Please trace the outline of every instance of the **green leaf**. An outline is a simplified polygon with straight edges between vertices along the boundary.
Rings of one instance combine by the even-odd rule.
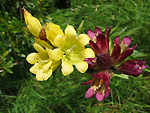
[[[8,68],[5,70],[9,73],[13,73],[14,72],[10,69]]]
[[[84,21],[83,19],[79,26],[77,30],[77,32],[79,35],[82,31],[83,26],[84,22]]]
[[[135,58],[140,57],[146,57],[150,55],[143,53],[136,50],[134,50],[133,54],[130,56]]]
[[[9,51],[5,51],[2,55],[2,58],[6,57],[8,55]]]
[[[129,76],[124,74],[114,74],[114,76],[119,77],[125,79],[129,79]]]

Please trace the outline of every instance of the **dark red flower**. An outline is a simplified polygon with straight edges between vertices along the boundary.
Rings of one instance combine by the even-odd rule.
[[[114,41],[114,48],[111,55],[111,61],[112,63],[110,64],[115,65],[119,63],[120,63],[133,53],[133,51],[136,47],[136,45],[135,45],[130,48],[128,48],[131,42],[131,38],[127,36],[122,39],[120,43],[120,38],[121,37],[117,36]]]
[[[127,60],[126,62],[122,64],[118,67],[118,71],[125,74],[134,76],[135,77],[139,76],[142,72],[142,70],[146,68],[145,64],[144,66],[145,62],[146,61],[136,60]]]
[[[101,28],[95,27],[95,33],[90,30],[87,32],[87,33],[90,38],[89,44],[94,51],[95,51],[96,55],[105,54],[109,54],[109,36],[111,28],[109,28],[108,32],[107,30],[107,25],[106,28],[105,35],[101,33],[103,32],[99,29]]]
[[[108,70],[104,71],[103,71],[96,74],[91,74],[93,78],[90,80],[86,82],[82,83],[82,85],[90,85],[90,87],[87,91],[85,95],[86,98],[91,98],[96,92],[96,97],[98,101],[101,101],[107,97],[108,97],[108,96],[110,92],[109,81],[110,83],[110,74]]]

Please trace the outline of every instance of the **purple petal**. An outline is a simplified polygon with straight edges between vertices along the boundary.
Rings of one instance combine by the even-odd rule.
[[[98,47],[94,42],[90,40],[89,43],[90,46],[97,55],[101,53],[100,49]]]
[[[119,57],[117,61],[119,64],[121,62],[133,53],[133,49],[134,50],[136,46],[131,47],[133,48],[126,48],[128,49],[124,51]]]
[[[141,70],[146,68],[146,66],[144,64],[142,67],[141,65]]]
[[[110,88],[108,88],[105,92],[105,97],[106,99],[109,95],[110,93]]]
[[[107,43],[107,41],[110,41],[106,39],[108,38],[105,38],[105,36],[101,34],[100,34],[95,38],[97,38],[97,42],[96,43],[98,47],[99,47],[103,54],[106,54],[108,52],[109,48],[109,47]]]
[[[83,85],[87,85],[91,84],[91,80],[88,81],[80,84]]]
[[[131,43],[131,38],[127,36],[122,39],[123,44],[127,44],[128,45],[127,48]]]
[[[116,46],[114,46],[111,57],[113,62],[114,63],[115,63],[119,56],[121,51],[121,49],[119,45],[120,44],[116,44]],[[112,65],[113,65],[113,64],[112,63]]]
[[[117,36],[114,41],[114,47],[117,43],[118,45],[120,41],[120,37],[118,36]]]
[[[95,32],[97,34],[102,34],[102,32],[100,28],[99,27],[95,27],[94,33]]]
[[[97,91],[96,96],[96,97],[98,101],[102,101],[104,98],[104,92],[100,93],[100,95]]]
[[[93,89],[90,87],[87,91],[85,95],[85,98],[91,98],[95,93],[94,94],[94,89]]]
[[[88,63],[89,68],[90,68],[94,67],[92,66],[95,65],[97,58],[98,57],[93,58],[87,58],[83,60]]]
[[[90,38],[90,40],[93,40],[94,37],[96,37],[95,33],[91,30],[88,30],[87,34]]]

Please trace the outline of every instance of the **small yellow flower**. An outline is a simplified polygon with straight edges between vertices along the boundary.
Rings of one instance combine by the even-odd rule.
[[[35,64],[30,68],[30,72],[33,72],[31,73],[36,74],[36,79],[40,81],[46,80],[51,76],[53,71],[60,65],[60,61],[55,61],[51,59],[51,52],[52,50],[47,48],[45,49],[38,44],[36,43],[34,43],[34,46],[35,50],[39,53],[32,53],[28,55],[26,59],[27,59],[27,61],[31,64]]]
[[[65,30],[65,34],[63,34],[63,33],[56,36],[53,40],[54,45],[58,47],[58,48],[53,49],[51,55],[52,59],[58,61],[62,60],[62,71],[63,75],[67,75],[71,73],[73,70],[73,65],[75,65],[77,69],[78,70],[82,73],[84,73],[88,68],[88,64],[83,60],[86,58],[94,58],[95,56],[93,50],[89,48],[85,48],[85,45],[87,45],[90,39],[86,34],[80,34],[78,37],[75,30],[72,25],[68,25]]]
[[[35,42],[41,45],[42,47],[47,48],[51,48],[52,50],[53,47],[49,41],[47,40],[45,39],[47,39],[46,36],[45,27],[42,27],[42,26],[39,20],[31,15],[25,8],[23,8],[24,12],[25,24],[26,22],[27,28],[32,34],[35,38]]]

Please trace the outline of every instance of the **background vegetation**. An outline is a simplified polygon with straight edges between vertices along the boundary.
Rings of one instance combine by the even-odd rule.
[[[132,44],[137,43],[138,47],[136,48],[136,52],[132,55],[131,59],[139,59],[147,61],[147,66],[149,69],[150,61],[150,23],[150,0],[77,0],[2,0],[0,3],[0,112],[3,113],[7,112],[12,113],[56,113],[54,112],[63,113],[83,113],[81,112],[90,113],[96,113],[105,112],[110,113],[115,112],[126,113],[130,112],[135,113],[146,113],[150,112],[150,79],[149,72],[144,72],[140,77],[130,77],[129,80],[115,77],[111,81],[111,93],[109,97],[102,102],[98,102],[95,97],[89,99],[85,99],[84,95],[89,86],[82,86],[79,84],[91,78],[88,74],[81,74],[77,71],[66,77],[62,76],[61,73],[57,73],[47,81],[39,82],[35,80],[35,76],[28,71],[31,65],[27,63],[26,56],[30,53],[35,51],[32,45],[34,41],[32,36],[26,29],[22,11],[23,6],[33,15],[39,19],[43,24],[51,21],[59,25],[64,29],[67,24],[71,24],[77,29],[82,20],[85,20],[82,31],[86,34],[89,29],[93,30],[96,25],[104,30],[105,25],[112,26],[112,31],[110,36],[113,40],[118,34],[122,37],[128,35],[132,37]]]

